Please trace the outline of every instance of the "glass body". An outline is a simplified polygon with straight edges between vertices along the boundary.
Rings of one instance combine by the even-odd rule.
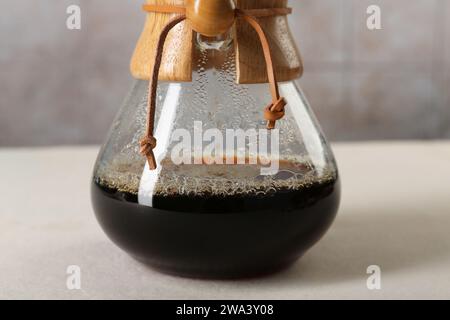
[[[235,54],[231,42],[223,41],[209,43],[198,39],[194,57],[196,61],[192,82],[180,83],[161,82],[158,88],[155,133],[158,143],[155,152],[158,164],[158,170],[150,171],[145,158],[139,152],[139,141],[145,133],[148,82],[137,80],[114,122],[107,141],[101,150],[95,167],[92,183],[92,200],[97,219],[112,241],[136,258],[164,272],[190,277],[223,278],[250,277],[270,273],[290,265],[323,236],[335,218],[340,198],[339,176],[333,155],[305,98],[294,82],[279,83],[280,93],[287,101],[286,116],[276,124],[276,130],[267,132],[262,109],[272,100],[267,84],[240,85],[235,82]]]

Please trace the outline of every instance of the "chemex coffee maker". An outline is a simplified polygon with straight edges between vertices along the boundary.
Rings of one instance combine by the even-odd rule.
[[[323,236],[334,220],[340,202],[340,187],[338,171],[332,152],[305,98],[295,82],[302,75],[303,67],[301,57],[290,33],[287,16],[293,11],[284,0],[150,0],[143,6],[147,20],[131,61],[131,72],[136,80],[117,117],[95,165],[92,183],[92,202],[98,221],[111,240],[135,258],[162,272],[190,277],[223,279],[260,276],[280,270],[292,264]]]

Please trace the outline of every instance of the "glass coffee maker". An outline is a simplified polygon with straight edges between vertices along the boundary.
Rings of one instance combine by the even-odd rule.
[[[91,191],[94,210],[99,223],[112,241],[135,258],[162,272],[190,277],[223,279],[260,276],[280,270],[292,264],[323,236],[334,220],[340,202],[340,187],[338,171],[332,152],[303,94],[294,81],[302,75],[303,64],[289,30],[287,15],[291,13],[286,1],[216,0],[149,0],[143,7],[147,14],[147,21],[131,61],[131,71],[136,80],[116,118],[95,165]]]

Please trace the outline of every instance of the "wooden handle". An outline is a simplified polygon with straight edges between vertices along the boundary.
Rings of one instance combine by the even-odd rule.
[[[235,18],[235,5],[233,0],[186,0],[186,15],[191,24],[193,30],[205,36],[214,37],[226,33],[233,25]]]

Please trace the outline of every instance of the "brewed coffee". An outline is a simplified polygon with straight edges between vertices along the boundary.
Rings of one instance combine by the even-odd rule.
[[[338,208],[340,187],[337,172],[331,168],[318,172],[306,164],[289,161],[280,161],[280,170],[275,176],[260,176],[258,165],[176,165],[165,159],[152,197],[152,207],[139,204],[139,182],[128,173],[133,171],[119,168],[128,174],[121,175],[116,168],[106,168],[97,172],[92,185],[92,198],[97,217],[104,229],[114,242],[138,259],[164,272],[193,277],[233,278],[255,276],[273,272],[290,264],[297,259],[323,235],[333,221]]]

